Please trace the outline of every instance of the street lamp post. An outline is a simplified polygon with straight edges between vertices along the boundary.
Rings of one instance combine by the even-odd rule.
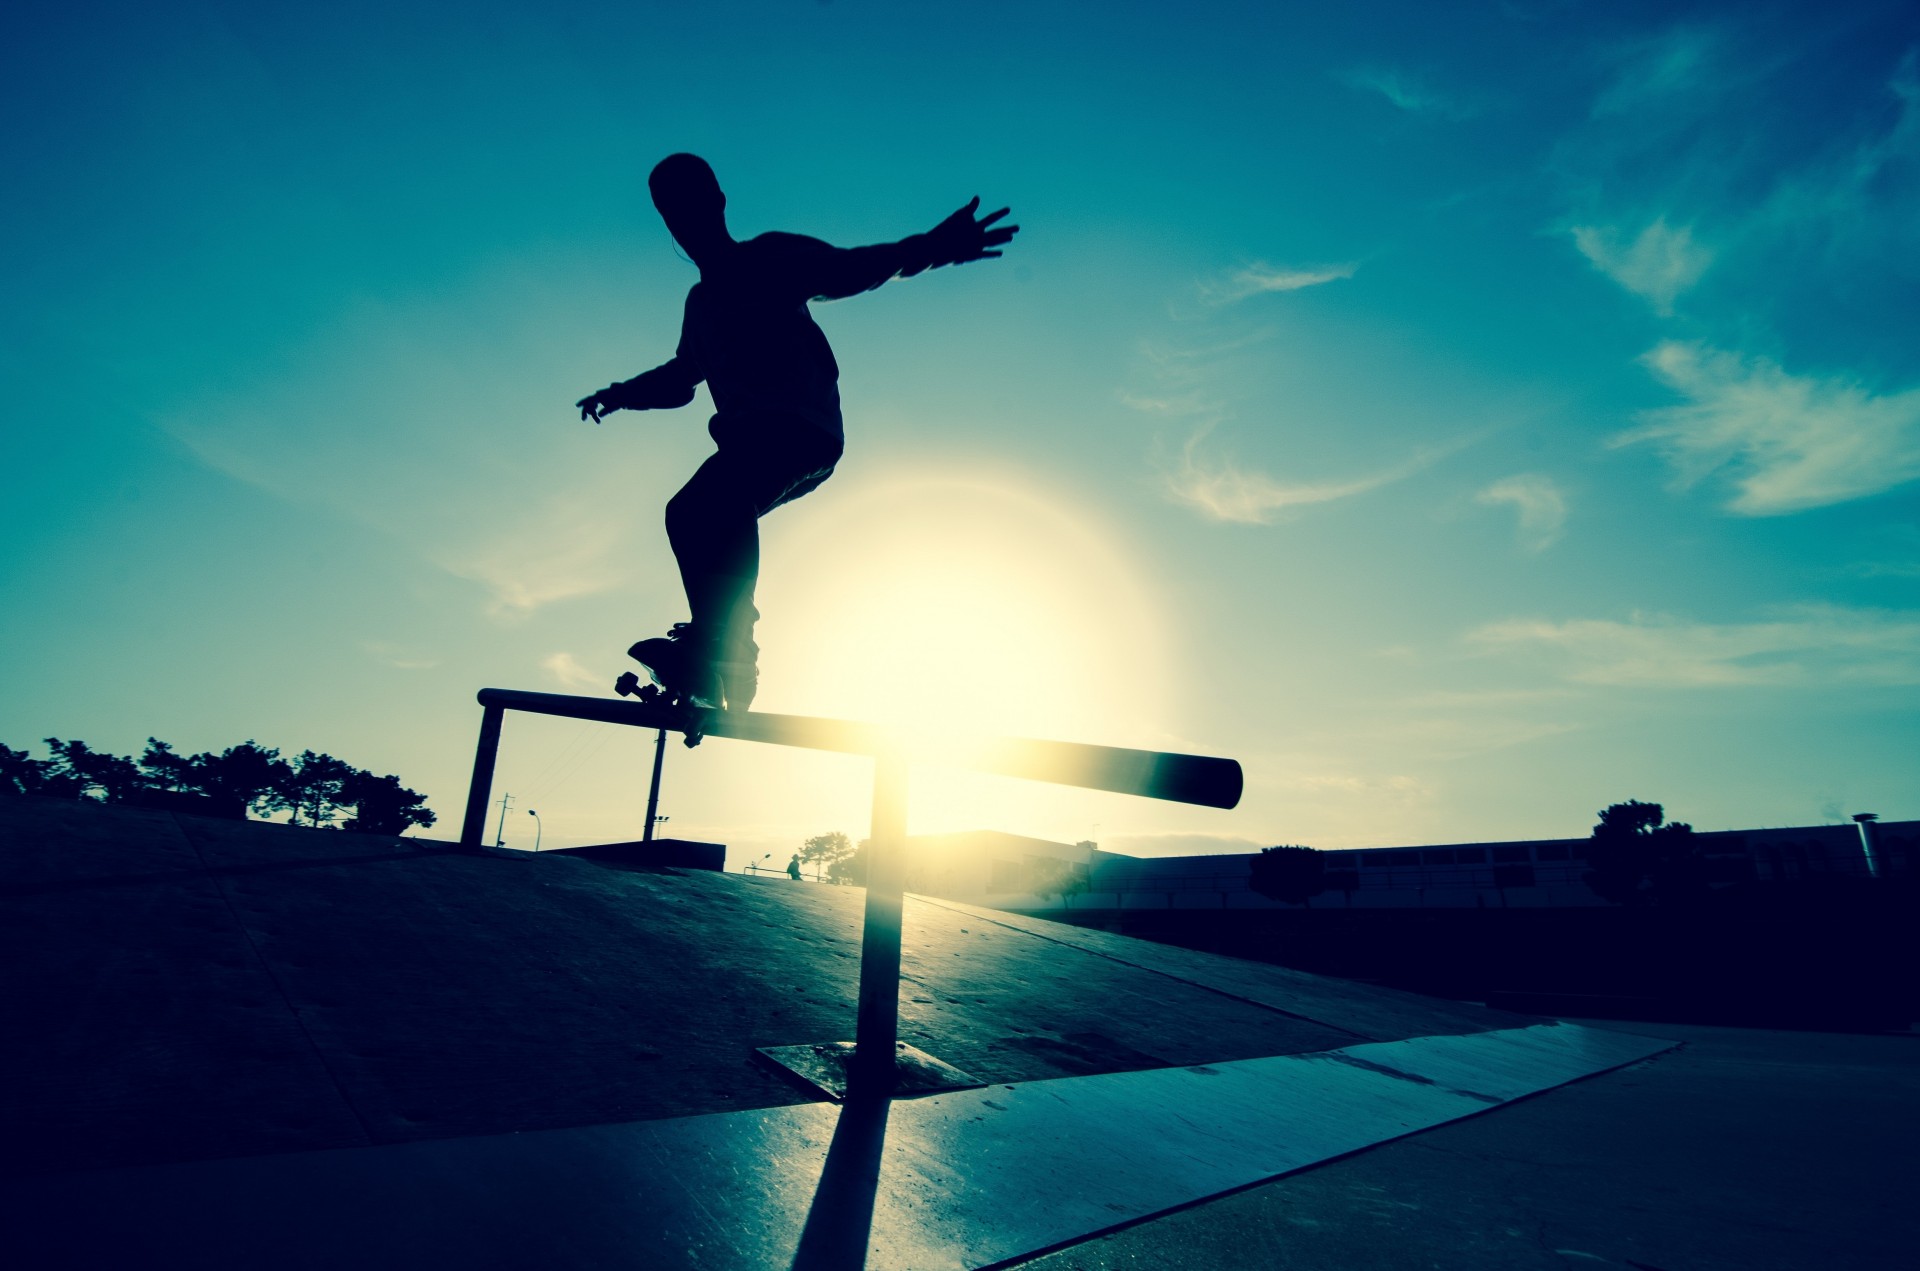
[[[1855,814],[1852,819],[1857,825],[1868,876],[1877,880],[1881,875],[1879,858],[1877,853],[1873,828],[1878,819],[1878,814],[1872,813]]]
[[[536,823],[536,842],[532,850],[536,852],[540,851],[540,844],[543,825],[538,816],[537,811],[528,808],[528,814],[534,818]]]

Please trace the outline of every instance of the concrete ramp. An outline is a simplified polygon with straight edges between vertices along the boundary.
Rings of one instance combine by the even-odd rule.
[[[1656,1053],[1667,1045],[910,896],[905,904],[900,992],[903,1037],[988,1084],[974,1091],[842,1106],[819,1102],[754,1060],[757,1049],[845,1036],[855,1010],[863,903],[860,889],[698,870],[601,868],[590,861],[30,799],[0,799],[0,1011],[9,1028],[0,1056],[0,1215],[14,1262],[37,1267],[816,1267],[962,1267],[1024,1257],[1463,1117]]]
[[[1670,1043],[1565,1024],[1364,1044],[1325,1052],[1014,1084],[911,1100],[802,1106],[566,1130],[31,1179],[10,1189],[15,1236],[37,1249],[34,1266],[188,1265],[201,1268],[526,1268],[976,1268],[1003,1264],[1518,1100],[1671,1049]]]

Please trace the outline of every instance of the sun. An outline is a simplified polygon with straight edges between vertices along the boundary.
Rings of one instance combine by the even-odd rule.
[[[875,720],[923,731],[1026,735],[1135,744],[1158,723],[1167,675],[1161,614],[1115,532],[1084,511],[1010,482],[923,474],[874,478],[856,489],[826,489],[813,509],[783,524],[784,509],[763,523],[765,559],[761,595],[762,695],[755,708]]]

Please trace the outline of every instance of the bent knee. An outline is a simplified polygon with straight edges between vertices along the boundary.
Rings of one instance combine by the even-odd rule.
[[[750,501],[736,492],[690,489],[683,490],[668,500],[664,519],[669,539],[675,542],[687,537],[703,537],[751,530],[757,514]]]
[[[710,519],[705,512],[704,501],[688,488],[684,488],[668,500],[665,506],[665,523],[669,534],[695,529],[704,521]]]

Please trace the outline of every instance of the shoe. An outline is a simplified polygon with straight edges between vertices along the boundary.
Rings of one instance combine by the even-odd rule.
[[[670,696],[703,708],[720,709],[724,700],[724,691],[715,665],[690,623],[676,623],[667,636],[639,641],[629,648],[628,655],[648,668],[651,680]]]
[[[749,709],[757,691],[759,647],[752,637],[753,622],[749,620],[741,627],[736,627],[714,652],[714,663],[726,700],[726,709],[745,712]]]
[[[757,662],[750,658],[743,660],[726,660],[713,663],[725,700],[725,708],[732,711],[748,711],[757,691]]]

